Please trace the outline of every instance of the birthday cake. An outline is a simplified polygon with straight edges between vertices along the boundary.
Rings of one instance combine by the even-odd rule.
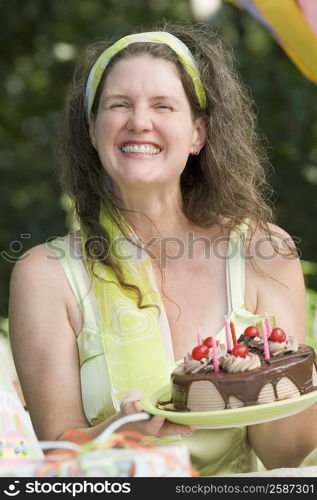
[[[289,398],[295,398],[308,393],[317,389],[317,374],[316,355],[312,348],[304,344],[300,344],[292,337],[287,337],[284,331],[280,328],[274,328],[269,335],[263,330],[261,337],[257,327],[249,326],[236,342],[235,338],[231,349],[217,341],[212,336],[201,341],[174,371],[171,376],[172,388],[172,397],[170,408],[176,411],[200,411],[221,410],[273,402]]]

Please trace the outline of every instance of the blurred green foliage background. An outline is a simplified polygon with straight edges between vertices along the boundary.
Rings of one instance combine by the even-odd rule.
[[[0,36],[1,51],[0,74],[0,106],[2,117],[0,124],[1,153],[0,158],[0,316],[7,318],[9,281],[12,268],[18,257],[29,248],[43,242],[49,237],[61,235],[67,232],[65,205],[57,179],[58,147],[61,113],[68,86],[71,81],[76,59],[83,47],[89,43],[123,32],[128,28],[142,26],[148,27],[164,18],[169,20],[198,23],[202,20],[195,18],[191,0],[54,0],[9,0],[0,2],[2,25]],[[302,256],[309,299],[309,327],[311,333],[316,307],[317,271],[312,262],[317,261],[317,233],[315,229],[317,214],[317,86],[303,76],[262,26],[247,13],[223,1],[218,12],[204,21],[211,24],[233,49],[238,69],[254,100],[258,114],[258,125],[266,140],[270,162],[268,177],[274,191],[272,202],[275,207],[277,222],[293,236],[300,239],[298,246]]]

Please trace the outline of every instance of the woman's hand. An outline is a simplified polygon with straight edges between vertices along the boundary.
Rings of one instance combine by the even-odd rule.
[[[154,416],[146,421],[139,421],[122,425],[119,430],[125,430],[138,432],[146,436],[154,436],[158,438],[163,438],[166,436],[170,436],[180,434],[184,435],[192,433],[192,429],[188,426],[175,424],[168,421],[163,417],[159,416]],[[126,396],[121,403],[120,410],[117,415],[120,418],[134,413],[138,413],[143,411],[141,400],[143,396],[143,392],[133,392]]]

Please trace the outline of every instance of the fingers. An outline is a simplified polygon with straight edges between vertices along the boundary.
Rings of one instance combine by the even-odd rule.
[[[146,430],[148,433],[148,435],[157,436],[158,436],[164,424],[165,418],[163,417],[157,416],[153,416],[150,420],[150,421],[146,423]]]
[[[122,402],[124,401],[139,400],[143,398],[144,394],[143,392],[139,391],[134,391],[126,395]]]
[[[140,400],[143,396],[144,394],[143,393],[139,391],[134,391],[136,392],[129,393],[122,401],[120,405],[120,409],[123,415],[129,415],[134,413],[141,412],[143,408]]]
[[[165,421],[164,425],[161,429],[158,437],[171,436],[178,434],[183,435],[188,435],[192,433],[192,428],[188,426],[175,424],[167,421]]]
[[[171,436],[179,434],[183,435],[187,434],[191,434],[192,430],[189,426],[175,424],[164,419],[164,417],[157,416],[153,416],[150,421],[146,423],[148,434],[161,438],[167,436]]]
[[[175,424],[166,420],[161,416],[152,416],[151,419],[145,422],[136,422],[132,424],[134,428],[144,435],[153,436],[160,438],[167,436],[171,436],[179,434],[183,435],[190,434],[192,431],[191,427],[183,425]],[[135,391],[128,394],[122,401],[120,407],[120,412],[122,416],[129,415],[143,411],[141,400],[144,394],[139,391]],[[130,423],[129,427],[131,427]]]

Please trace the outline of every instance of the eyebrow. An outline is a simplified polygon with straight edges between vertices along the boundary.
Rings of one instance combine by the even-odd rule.
[[[105,95],[103,99],[104,100],[105,100],[113,98],[126,98],[127,100],[128,96],[124,94],[111,94],[109,95]]]
[[[177,97],[176,97],[168,95],[158,95],[150,98],[150,101],[161,100],[167,100],[180,104],[179,98],[178,100]],[[128,95],[124,94],[108,94],[110,95],[105,95],[102,100],[102,101],[106,101],[112,99],[127,99],[127,100],[131,99]]]

